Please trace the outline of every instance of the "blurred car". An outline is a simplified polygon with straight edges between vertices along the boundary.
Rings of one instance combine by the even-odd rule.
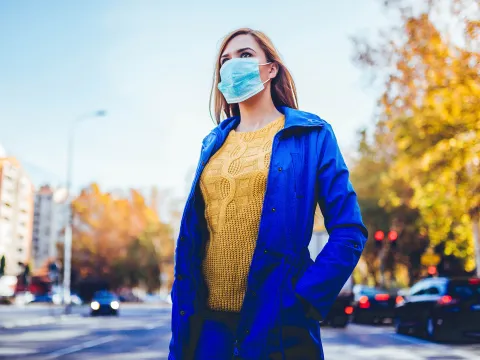
[[[53,301],[52,294],[48,293],[44,293],[46,294],[34,294],[33,296],[33,300],[30,302],[33,303],[53,303]]]
[[[76,294],[75,293],[71,293],[70,298],[71,304],[74,305],[82,305],[83,303],[82,299]],[[57,305],[58,305],[62,304],[63,300],[63,294],[61,293],[54,293],[52,296],[52,302]]]
[[[353,318],[353,322],[365,324],[388,324],[393,322],[396,302],[400,302],[402,298],[397,296],[396,292],[389,292],[389,291],[373,287],[365,286],[361,286],[354,289]]]
[[[63,303],[63,299],[64,293],[63,286],[52,286],[51,292],[52,296],[52,302],[57,305],[61,305]],[[76,293],[72,292],[70,294],[70,300],[72,305],[82,305],[83,301]]]
[[[329,312],[326,317],[321,324],[322,326],[327,325],[337,328],[345,328],[348,324],[350,320],[352,314],[354,310],[353,303],[354,298],[353,287],[353,281],[351,276],[344,285],[337,297],[335,301],[332,305]]]
[[[100,291],[95,293],[92,300],[90,304],[91,311],[90,312],[91,316],[100,315],[118,315],[120,304],[120,300],[116,295],[111,292],[107,291]]]
[[[6,275],[4,276],[0,276],[0,303],[9,303],[14,299],[16,286],[17,282],[17,277],[15,276],[10,276]]]
[[[15,294],[14,302],[13,303],[18,306],[24,306],[30,303],[34,300],[35,296],[30,292],[28,291],[24,291],[26,292],[19,292]]]
[[[452,278],[440,277],[423,279],[414,285],[403,301],[398,304],[396,309],[395,324],[396,332],[402,334],[413,333],[417,335],[424,336],[434,341],[454,341],[480,337],[480,278]]]

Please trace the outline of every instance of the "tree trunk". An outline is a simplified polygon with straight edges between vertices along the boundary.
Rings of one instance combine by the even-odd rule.
[[[478,212],[476,215],[472,217],[473,240],[474,244],[475,260],[477,277],[480,277],[480,223],[479,225],[480,219]]]

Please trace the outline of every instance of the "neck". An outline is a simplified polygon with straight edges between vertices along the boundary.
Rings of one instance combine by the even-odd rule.
[[[237,128],[237,131],[252,131],[259,129],[281,116],[281,113],[276,108],[270,94],[270,87],[268,86],[258,94],[247,100],[239,104],[240,116],[241,121]]]

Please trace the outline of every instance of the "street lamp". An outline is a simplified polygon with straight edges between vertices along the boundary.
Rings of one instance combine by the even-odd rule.
[[[106,116],[106,110],[97,110],[99,111],[85,114],[77,118],[71,125],[68,142],[67,163],[67,179],[66,183],[67,199],[67,222],[65,231],[64,248],[64,267],[63,290],[63,302],[65,306],[65,312],[69,312],[71,301],[71,266],[72,244],[72,237],[73,215],[71,190],[73,159],[74,136],[76,127],[79,123],[91,118]]]

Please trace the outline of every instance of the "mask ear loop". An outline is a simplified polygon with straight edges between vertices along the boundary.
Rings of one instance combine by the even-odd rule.
[[[269,65],[267,64],[271,64],[274,62],[269,62],[262,64],[257,64],[260,66]],[[264,85],[269,81],[273,79],[272,78],[268,78],[265,82],[262,82],[263,86]]]

